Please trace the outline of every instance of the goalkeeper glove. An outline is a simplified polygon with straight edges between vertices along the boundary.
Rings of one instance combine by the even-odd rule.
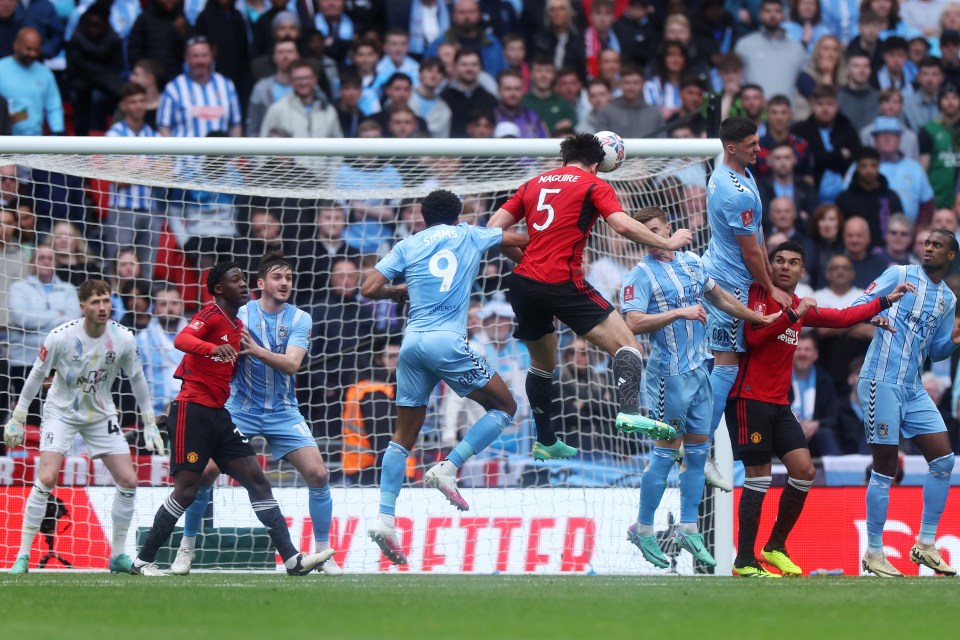
[[[13,411],[13,415],[4,428],[4,443],[9,448],[17,447],[23,443],[25,431],[24,426],[27,416],[26,410],[17,408]]]
[[[165,449],[159,428],[157,426],[154,414],[151,412],[143,412],[142,417],[144,425],[144,434],[145,446],[147,450],[161,456],[165,454]]]

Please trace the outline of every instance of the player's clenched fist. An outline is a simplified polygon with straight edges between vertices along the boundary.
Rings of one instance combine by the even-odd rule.
[[[692,243],[693,237],[692,233],[687,229],[679,229],[672,234],[669,242],[671,250],[678,250]]]

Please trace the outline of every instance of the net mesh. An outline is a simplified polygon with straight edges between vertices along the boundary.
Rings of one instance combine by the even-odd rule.
[[[333,545],[347,571],[376,571],[386,567],[364,530],[376,513],[380,459],[394,429],[393,372],[405,310],[390,301],[367,301],[358,295],[358,281],[396,241],[422,228],[417,200],[436,188],[453,189],[464,201],[463,221],[481,225],[524,180],[560,164],[554,157],[264,157],[113,155],[0,155],[0,166],[20,184],[3,186],[4,271],[0,283],[8,366],[4,409],[10,410],[43,337],[62,321],[80,315],[74,307],[41,322],[22,323],[24,300],[8,299],[11,283],[28,275],[39,243],[53,246],[58,277],[75,285],[90,277],[105,277],[114,289],[115,318],[137,332],[158,415],[176,395],[177,384],[169,377],[180,353],[163,348],[163,335],[181,327],[166,300],[182,298],[184,319],[211,300],[203,286],[206,270],[220,260],[236,259],[248,274],[252,291],[261,255],[280,250],[295,267],[295,304],[310,313],[314,323],[309,355],[296,380],[299,404],[327,463],[334,500]],[[554,408],[554,429],[582,454],[567,462],[537,463],[530,456],[534,430],[523,386],[530,357],[511,335],[511,319],[485,313],[485,305],[503,300],[503,278],[513,265],[496,252],[486,258],[475,281],[469,336],[507,383],[520,407],[515,422],[489,450],[466,462],[460,480],[475,517],[460,517],[434,491],[422,488],[422,473],[451,449],[483,411],[439,384],[429,402],[426,421],[398,505],[398,526],[410,548],[413,571],[536,572],[588,571],[637,573],[653,570],[624,539],[623,529],[635,519],[641,474],[652,443],[614,430],[615,394],[610,358],[560,325],[559,393]],[[67,458],[56,493],[67,513],[47,524],[54,532],[37,537],[31,567],[49,550],[78,568],[105,568],[111,529],[112,480],[100,461],[91,461],[79,438]],[[666,210],[674,226],[694,230],[696,252],[702,252],[708,237],[705,187],[710,165],[706,158],[630,158],[618,171],[602,176],[613,184],[627,212],[654,204]],[[242,490],[221,476],[202,536],[198,567],[236,569],[273,568],[275,559]],[[39,441],[39,415],[32,413],[26,446],[0,456],[0,504],[5,520],[0,538],[0,556],[9,566],[19,545],[24,500],[33,481]],[[135,448],[141,485],[133,529],[141,538],[168,490],[166,459],[148,456],[136,431],[137,411],[127,382],[115,390],[122,422]],[[642,249],[616,235],[602,220],[595,226],[586,255],[586,278],[607,298],[617,304],[622,277],[642,255]],[[305,549],[314,545],[305,484],[290,463],[272,459],[264,442],[254,441],[297,543]],[[680,512],[675,470],[656,519],[665,543]],[[678,571],[693,572],[691,558],[668,545]],[[351,455],[354,433],[361,433],[364,455]],[[132,556],[140,540],[131,533],[127,550]],[[702,523],[710,534],[710,506]]]

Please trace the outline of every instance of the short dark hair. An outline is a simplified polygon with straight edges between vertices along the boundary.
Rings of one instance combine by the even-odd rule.
[[[101,279],[89,279],[80,284],[77,293],[78,297],[81,302],[88,300],[93,295],[111,295],[111,287],[107,282]]]
[[[813,101],[820,99],[837,99],[837,90],[831,85],[820,84],[814,87],[810,96],[810,100]]]
[[[778,6],[783,7],[783,2],[780,0],[761,0],[759,7],[762,8],[764,5],[769,4],[777,4]]]
[[[756,134],[758,129],[756,123],[747,118],[738,116],[727,117],[721,124],[719,131],[719,136],[723,144],[731,143],[738,143],[747,137]]]
[[[385,32],[384,37],[384,41],[391,36],[401,36],[405,38],[409,39],[409,34],[407,30],[402,27],[391,27]]]
[[[655,219],[659,219],[665,222],[667,221],[667,215],[660,207],[654,206],[647,206],[636,212],[633,217],[637,222],[645,223]]]
[[[530,65],[531,69],[534,65],[545,66],[549,66],[555,70],[555,67],[552,55],[540,53],[535,54],[531,61]]]
[[[411,78],[405,73],[398,71],[389,76],[384,86],[388,88],[397,82],[403,81],[408,83],[413,87],[413,82]]]
[[[936,228],[931,230],[931,235],[935,233],[945,236],[948,240],[949,249],[954,252],[960,254],[960,244],[957,239],[955,233],[949,230],[942,228]]]
[[[857,155],[856,160],[859,161],[865,159],[873,159],[879,161],[880,159],[880,154],[874,147],[870,146],[866,146],[861,148],[861,149]]]
[[[638,75],[642,78],[646,77],[642,69],[638,66],[633,65],[629,64],[625,64],[621,66],[620,78],[630,75]]]
[[[463,57],[468,56],[476,56],[480,62],[482,68],[482,57],[479,51],[471,48],[462,48],[457,50],[454,59],[455,63],[460,61]]]
[[[446,77],[446,71],[445,66],[439,58],[435,57],[427,57],[422,60],[419,67],[419,72],[432,68],[438,69]]]
[[[485,119],[492,123],[496,122],[492,110],[480,108],[472,110],[468,114],[466,124],[474,124],[483,119]]]
[[[899,36],[892,36],[883,41],[881,48],[881,52],[885,54],[886,53],[899,50],[908,51],[909,47],[907,41],[903,38]]]
[[[239,264],[234,261],[216,263],[209,271],[207,279],[207,290],[210,295],[216,296],[215,288],[223,278],[227,272],[235,268],[242,270]]]
[[[362,80],[358,72],[352,68],[348,68],[340,73],[339,78],[341,88],[347,86],[355,86],[362,87]]]
[[[806,257],[803,245],[793,240],[787,240],[776,247],[770,256],[774,257],[778,254],[785,251],[792,252],[799,254],[804,262]]]
[[[789,108],[793,108],[790,99],[786,96],[782,94],[778,94],[771,97],[768,101],[767,106],[786,106]]]
[[[121,87],[120,96],[121,100],[137,95],[144,95],[147,93],[146,88],[139,84],[132,82],[128,82]]]
[[[300,59],[293,62],[290,66],[288,70],[290,74],[299,69],[308,69],[316,78],[317,73],[312,63],[308,60]]]
[[[462,211],[462,202],[458,196],[451,191],[440,189],[429,193],[421,202],[421,213],[428,227],[437,224],[454,224]]]
[[[521,72],[517,70],[508,68],[503,70],[498,73],[496,78],[498,86],[504,78],[510,77],[518,79],[522,82],[523,80],[523,76]]]
[[[279,269],[288,269],[293,270],[292,265],[284,259],[282,253],[278,252],[272,252],[264,255],[261,259],[257,274],[257,279],[263,279],[271,271]]]
[[[921,59],[917,65],[918,69],[934,67],[942,71],[943,67],[942,63],[940,59],[932,56],[926,56]]]
[[[592,133],[580,133],[562,141],[560,147],[562,160],[564,165],[576,162],[588,166],[599,163],[604,159],[605,153],[601,143]]]

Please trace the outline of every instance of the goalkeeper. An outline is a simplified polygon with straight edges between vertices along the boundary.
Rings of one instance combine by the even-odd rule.
[[[24,512],[20,549],[10,574],[28,573],[30,549],[45,516],[49,497],[55,485],[64,458],[78,434],[84,439],[92,457],[101,457],[117,484],[112,509],[112,543],[108,566],[111,572],[129,573],[133,562],[125,552],[127,534],[135,509],[134,501],[138,481],[127,442],[121,430],[111,392],[115,379],[121,370],[128,376],[142,417],[146,447],[158,455],[164,454],[164,446],[155,422],[151,400],[134,334],[111,319],[111,288],[105,281],[93,279],[80,284],[78,294],[83,317],[60,325],[47,336],[23,388],[12,417],[5,427],[4,442],[10,448],[22,445],[28,408],[51,370],[56,370],[43,409],[39,466]]]

